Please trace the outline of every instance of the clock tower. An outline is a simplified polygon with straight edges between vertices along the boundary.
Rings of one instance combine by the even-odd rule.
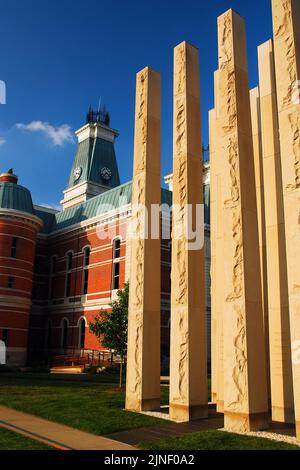
[[[78,139],[78,146],[77,150],[71,171],[67,188],[64,192],[64,197],[61,203],[64,209],[74,206],[106,191],[120,185],[119,175],[114,146],[115,139],[119,136],[118,132],[110,127],[110,120],[109,115],[104,108],[98,112],[95,112],[90,108],[87,115],[86,124],[77,131],[76,135]]]

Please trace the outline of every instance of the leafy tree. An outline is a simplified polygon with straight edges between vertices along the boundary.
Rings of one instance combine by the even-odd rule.
[[[128,314],[129,283],[125,283],[124,288],[117,291],[117,295],[118,299],[110,304],[112,311],[108,312],[102,309],[94,319],[94,321],[89,323],[89,328],[92,333],[96,335],[103,346],[113,351],[121,357],[120,372],[120,387],[122,387],[122,378],[124,357],[126,356],[127,348],[128,315]]]

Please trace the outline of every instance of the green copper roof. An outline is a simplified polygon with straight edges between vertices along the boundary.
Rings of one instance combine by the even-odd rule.
[[[35,216],[35,212],[33,207],[31,195],[30,191],[26,188],[17,184],[13,183],[6,182],[2,182],[0,185],[0,208],[17,210],[19,211],[26,212]]]
[[[51,230],[53,231],[59,230],[92,218],[114,209],[125,205],[131,202],[132,182],[119,186],[100,195],[96,196],[81,204],[67,209],[55,215],[55,220]]]
[[[109,211],[126,205],[131,203],[132,193],[132,182],[128,182],[128,183],[121,185],[102,194],[94,197],[83,203],[60,212],[55,213],[42,210],[36,210],[36,215],[44,221],[43,233],[50,233],[58,230],[65,229],[74,225],[85,221]],[[166,189],[162,189],[161,203],[164,204],[172,205],[172,193]],[[205,200],[205,223],[209,224],[209,187],[206,187],[204,196]]]
[[[43,222],[43,226],[41,230],[41,233],[47,234],[51,232],[55,219],[55,213],[51,212],[48,212],[46,208],[42,210],[37,209],[35,206],[34,211],[35,209],[35,215],[40,218]]]
[[[84,181],[89,181],[100,184],[109,188],[113,188],[120,185],[120,181],[114,146],[114,144],[98,137],[99,138],[88,138],[78,144],[78,147],[69,179],[68,188],[70,188]],[[101,168],[108,168],[111,172],[111,179],[107,181],[102,179],[101,172]],[[80,177],[76,180],[74,176],[74,172],[76,169],[80,169],[81,173]]]

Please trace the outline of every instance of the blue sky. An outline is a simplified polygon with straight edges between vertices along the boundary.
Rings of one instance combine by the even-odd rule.
[[[217,16],[232,7],[247,19],[247,32],[250,88],[257,85],[257,46],[272,36],[271,0],[261,0],[255,3],[244,0],[198,1],[194,0],[108,1],[96,0],[89,2],[81,0],[0,0],[0,79],[7,83],[7,105],[0,105],[0,171],[12,167],[19,176],[19,182],[31,189],[35,203],[58,205],[67,182],[76,147],[72,133],[84,123],[89,103],[97,107],[100,95],[111,116],[111,125],[120,132],[116,148],[122,183],[131,179],[132,171],[135,81],[136,72],[148,65],[162,73],[162,175],[172,171],[172,85],[173,47],[185,40],[198,47],[200,55],[202,126],[204,144],[208,142],[208,111],[213,105],[213,73],[217,66]]]

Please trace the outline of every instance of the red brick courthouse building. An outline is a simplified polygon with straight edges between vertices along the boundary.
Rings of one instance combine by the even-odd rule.
[[[120,184],[119,174],[114,145],[118,133],[110,127],[108,114],[89,112],[86,124],[77,131],[78,146],[60,211],[33,205],[30,191],[17,183],[18,179],[11,170],[0,175],[0,338],[6,345],[8,365],[24,365],[29,360],[42,360],[52,355],[65,354],[69,351],[102,350],[95,336],[89,332],[88,323],[102,309],[109,309],[109,303],[115,298],[117,290],[122,287],[129,276],[130,258],[130,245],[127,234],[131,211],[131,182]],[[162,254],[162,284],[161,307],[162,349],[167,356],[169,339],[170,281],[170,240],[163,240],[161,248]],[[207,285],[207,307],[208,329],[210,322],[209,277],[210,256],[209,245],[209,166],[206,162],[204,170],[205,212],[205,238]],[[172,191],[162,188],[162,203],[172,205]],[[171,185],[171,177],[165,179]]]

